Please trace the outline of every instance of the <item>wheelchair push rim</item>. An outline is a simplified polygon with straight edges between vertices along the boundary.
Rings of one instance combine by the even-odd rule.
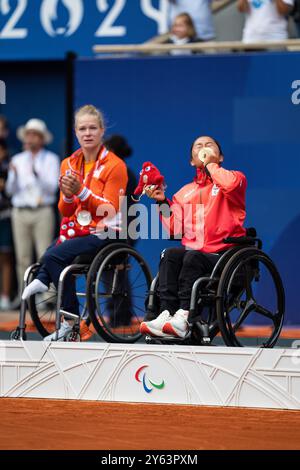
[[[223,339],[226,345],[237,347],[249,346],[249,341],[245,332],[245,339],[243,332],[245,327],[263,325],[265,332],[261,340],[257,339],[256,347],[269,348],[273,347],[278,339],[283,325],[285,305],[285,297],[283,285],[279,274],[272,260],[260,250],[255,248],[245,248],[236,253],[226,264],[220,278],[217,292],[216,303],[217,318]],[[241,275],[246,284],[242,288],[237,286]]]
[[[141,338],[139,327],[145,315],[145,299],[150,287],[152,279],[151,273],[147,264],[140,254],[131,247],[118,245],[119,247],[113,246],[106,252],[95,259],[89,271],[87,287],[88,291],[87,299],[89,316],[97,333],[106,341],[111,342],[132,343]]]

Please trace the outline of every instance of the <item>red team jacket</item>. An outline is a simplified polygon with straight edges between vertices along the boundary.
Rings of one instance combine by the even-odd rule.
[[[172,212],[171,217],[161,216],[162,223],[172,237],[182,233],[182,244],[186,247],[208,253],[219,252],[232,246],[223,242],[223,238],[244,236],[247,230],[242,226],[246,216],[245,205],[245,195],[247,183],[245,175],[238,171],[230,171],[226,170],[215,163],[211,163],[206,166],[211,176],[209,178],[204,169],[197,169],[197,175],[193,182],[186,185],[175,194],[170,204]]]

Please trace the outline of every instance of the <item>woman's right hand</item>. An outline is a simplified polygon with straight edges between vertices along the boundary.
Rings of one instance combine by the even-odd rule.
[[[74,194],[73,193],[70,186],[69,181],[64,178],[66,177],[61,177],[60,180],[60,188],[65,197],[70,198],[72,198]]]
[[[148,197],[157,201],[157,202],[161,202],[165,200],[166,198],[164,189],[161,187],[155,187],[155,189],[152,189],[151,186],[147,186],[145,189],[145,193]]]

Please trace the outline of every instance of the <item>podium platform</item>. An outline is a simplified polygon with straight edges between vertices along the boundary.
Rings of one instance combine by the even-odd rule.
[[[288,409],[300,409],[300,351],[296,349],[270,349],[217,347],[165,346],[138,344],[131,345],[99,343],[57,343],[0,341],[0,397],[84,400],[138,403],[159,403],[213,406]]]

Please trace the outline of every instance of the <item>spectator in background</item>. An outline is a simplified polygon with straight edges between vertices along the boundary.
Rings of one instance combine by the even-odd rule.
[[[175,17],[170,33],[169,38],[164,43],[170,44],[174,44],[181,45],[196,42],[202,39],[197,39],[197,35],[193,21],[191,17],[188,13],[181,13]],[[185,50],[175,49],[170,52],[171,55],[189,55],[193,52],[187,49]]]
[[[211,7],[211,0],[168,0],[169,7],[168,8],[168,23],[170,28],[176,16],[182,13],[187,12],[191,17],[195,26],[196,32],[196,36],[204,41],[208,41],[214,39],[215,33],[213,22]]]
[[[6,141],[8,137],[9,133],[9,128],[7,119],[4,115],[0,115],[0,139],[2,139]]]
[[[246,14],[246,19],[243,34],[243,43],[249,43],[265,41],[277,41],[286,40],[288,37],[288,24],[287,15],[292,9],[294,4],[294,0],[238,0],[237,7],[239,11]]]
[[[298,38],[300,38],[300,0],[295,0],[293,9],[290,13],[294,21]]]
[[[9,158],[6,141],[2,138],[0,138],[0,274],[1,281],[0,298],[0,310],[9,310],[11,307],[10,299],[12,290],[12,282],[13,264],[12,260],[13,248],[13,242],[11,224],[11,214],[10,201],[5,192],[5,185],[8,173],[9,162]],[[3,129],[0,124],[0,133],[2,136],[6,134],[2,132]]]
[[[104,140],[104,145],[107,149],[111,151],[116,155],[124,161],[132,155],[132,149],[129,145],[126,139],[121,135],[116,134],[110,136]],[[133,195],[135,189],[138,183],[137,177],[130,167],[126,164],[127,169],[128,181],[126,191],[127,207],[127,211],[129,210],[130,206],[134,204],[131,195]],[[133,218],[127,217],[127,226],[128,226]],[[136,241],[129,239],[129,243],[133,246]],[[123,228],[127,231],[127,227]]]
[[[56,194],[58,187],[60,161],[59,156],[43,148],[52,141],[52,136],[44,122],[38,119],[31,119],[22,127],[18,128],[17,135],[23,144],[24,151],[14,156],[11,161],[6,186],[6,193],[12,197],[12,224],[17,266],[19,292],[21,292],[24,272],[32,261],[32,249],[34,246],[37,259],[41,257],[53,240],[55,221],[53,205],[56,201]]]

